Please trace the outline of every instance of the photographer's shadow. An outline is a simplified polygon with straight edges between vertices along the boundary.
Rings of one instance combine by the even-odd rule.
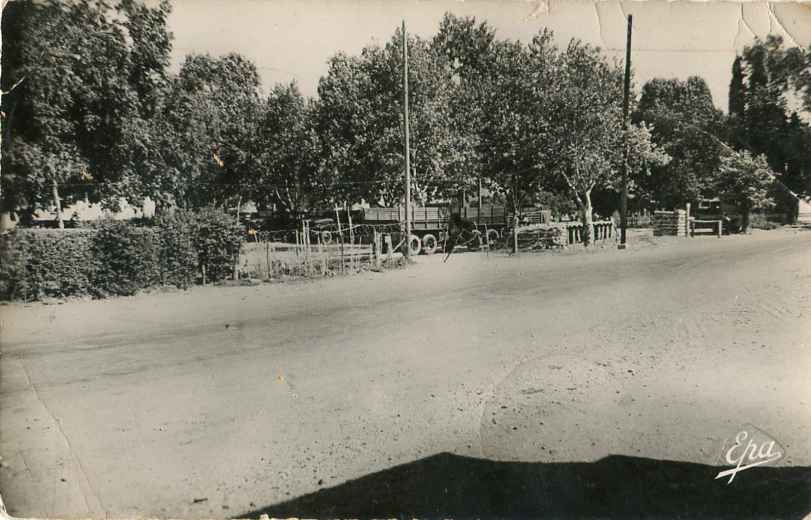
[[[272,517],[331,518],[480,518],[505,517],[531,518],[544,517],[621,517],[802,518],[811,511],[811,467],[760,467],[738,474],[730,485],[725,479],[714,480],[717,473],[724,469],[707,465],[622,456],[610,456],[593,463],[544,463],[500,462],[441,453],[417,461],[367,475],[340,485],[237,516],[256,517],[264,513]]]

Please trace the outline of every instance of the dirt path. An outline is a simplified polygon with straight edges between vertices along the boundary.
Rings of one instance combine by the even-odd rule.
[[[566,482],[561,463],[593,463],[609,456],[638,457],[661,469],[672,462],[717,465],[722,442],[748,422],[772,434],[787,451],[781,467],[811,466],[811,378],[807,376],[811,360],[811,232],[778,231],[747,237],[682,241],[621,252],[507,256],[457,255],[446,265],[434,256],[407,270],[317,282],[233,288],[198,288],[187,292],[64,304],[1,307],[3,349],[0,361],[0,487],[11,514],[38,516],[96,516],[227,517],[268,507],[279,516],[308,516],[365,510],[382,516],[432,511],[463,514],[461,496],[479,488],[448,483],[477,464],[539,463],[546,482]],[[435,464],[438,453],[466,461],[452,472],[450,463]],[[492,500],[493,514],[511,512],[481,489],[478,500]],[[363,477],[395,487],[379,496]],[[581,504],[584,497],[546,501],[571,513],[563,503]],[[559,498],[573,483],[543,491]],[[491,476],[504,469],[500,466],[481,471]],[[757,468],[739,478],[757,479]],[[709,476],[702,486],[720,485]]]

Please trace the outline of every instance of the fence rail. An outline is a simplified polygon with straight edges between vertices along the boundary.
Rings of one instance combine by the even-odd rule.
[[[387,244],[388,252],[383,255],[383,237],[387,227],[382,225],[379,230],[372,226],[339,223],[335,226],[313,228],[305,221],[300,228],[259,232],[254,233],[251,239],[242,243],[240,250],[239,269],[240,276],[265,279],[270,279],[286,276],[325,276],[339,273],[343,274],[374,268],[380,268],[384,262],[395,260],[401,256],[394,253],[391,244]]]

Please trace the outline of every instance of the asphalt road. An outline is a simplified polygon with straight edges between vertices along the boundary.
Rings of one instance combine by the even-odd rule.
[[[433,256],[406,270],[311,282],[194,290],[104,301],[75,301],[60,305],[9,305],[1,307],[2,353],[0,360],[0,488],[11,515],[45,517],[231,517],[266,512],[276,517],[373,516],[464,516],[778,515],[801,518],[811,507],[811,231],[786,230],[722,239],[667,240],[623,251],[508,256],[471,254],[454,256],[446,265]],[[757,467],[738,474],[733,484],[713,477],[723,467],[721,446],[748,423],[778,441],[786,456],[771,467]]]

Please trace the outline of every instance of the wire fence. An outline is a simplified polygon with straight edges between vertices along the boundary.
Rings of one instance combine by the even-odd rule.
[[[290,277],[314,277],[353,273],[368,270],[378,270],[401,262],[405,248],[404,231],[400,224],[361,224],[334,222],[318,224],[304,220],[299,227],[273,230],[250,230],[240,249],[238,273],[244,277],[267,279]],[[547,222],[518,226],[516,236],[513,229],[475,231],[469,240],[456,243],[458,249],[472,251],[511,250],[517,247],[518,251],[563,248],[584,243],[586,239],[585,227],[580,222]],[[593,221],[589,242],[604,243],[616,239],[616,229],[613,220]],[[427,254],[442,252],[447,253],[443,233],[439,233]],[[415,239],[417,246],[410,251],[413,256],[426,251],[426,245]]]
[[[351,273],[380,268],[402,259],[402,254],[395,251],[400,246],[392,244],[391,237],[400,233],[401,229],[398,224],[384,225],[330,223],[317,225],[304,221],[299,227],[273,230],[250,230],[240,249],[239,270],[241,276],[254,278],[269,279],[292,276],[317,277]]]

